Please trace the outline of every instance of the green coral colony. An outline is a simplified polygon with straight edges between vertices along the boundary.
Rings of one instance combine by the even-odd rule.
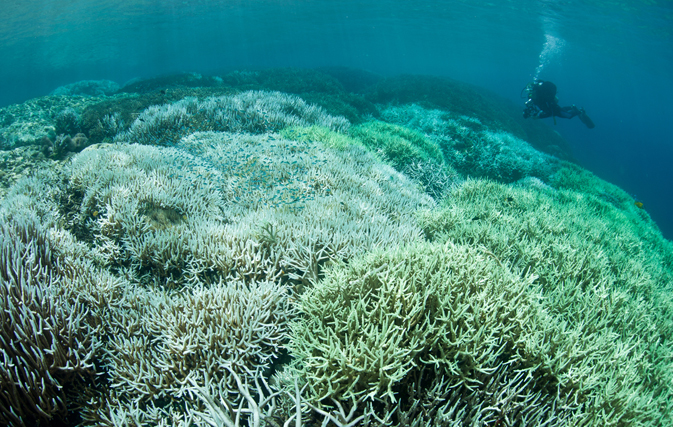
[[[111,82],[82,82],[57,89],[54,94],[0,110],[3,164],[0,212],[0,339],[2,343],[0,423],[8,425],[157,426],[664,426],[673,424],[673,249],[648,216],[626,193],[572,163],[565,141],[541,123],[520,121],[514,105],[455,81],[413,76],[384,78],[349,69],[277,69],[210,77],[188,74],[135,82],[120,88]]]

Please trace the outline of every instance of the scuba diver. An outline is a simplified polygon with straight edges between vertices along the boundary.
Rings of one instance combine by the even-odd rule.
[[[523,112],[523,117],[543,118],[552,117],[556,125],[556,117],[565,118],[569,119],[578,116],[581,121],[590,129],[594,128],[595,124],[587,115],[584,109],[574,106],[560,107],[556,95],[557,89],[555,84],[549,81],[536,80],[535,82],[528,84],[522,91],[522,95],[524,90],[527,92],[528,99],[525,104],[525,108]]]

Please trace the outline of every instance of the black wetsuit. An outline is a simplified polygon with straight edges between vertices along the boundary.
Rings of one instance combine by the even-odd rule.
[[[541,110],[537,115],[538,118],[559,117],[569,119],[574,117],[581,113],[575,106],[560,107],[556,98],[556,86],[552,82],[546,81],[541,81],[535,83],[531,93],[531,99],[536,106]]]
[[[540,107],[542,111],[539,111],[538,118],[546,118],[551,116],[564,118],[569,119],[574,117],[578,115],[579,113],[576,108],[570,107],[561,107],[557,104],[554,104],[549,107],[545,108]]]
[[[556,85],[548,81],[537,81],[528,87],[528,94],[529,98],[523,113],[524,118],[532,117],[537,118],[557,117],[570,119],[576,116],[590,129],[595,127],[594,123],[587,115],[584,109],[574,106],[559,107],[556,95]]]

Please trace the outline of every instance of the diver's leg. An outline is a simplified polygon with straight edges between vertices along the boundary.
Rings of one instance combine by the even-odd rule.
[[[588,116],[583,108],[580,108],[576,110],[578,110],[578,114],[577,114],[580,120],[590,129],[594,128],[595,126],[594,122]]]
[[[555,112],[555,116],[562,118],[570,119],[580,114],[580,110],[576,107],[573,105],[574,106],[561,107],[557,108]]]
[[[590,129],[594,128],[596,126],[593,122],[588,116],[583,108],[579,108],[574,105],[569,107],[563,107],[558,109],[558,116],[563,118],[567,118],[569,119],[578,116],[581,121]]]

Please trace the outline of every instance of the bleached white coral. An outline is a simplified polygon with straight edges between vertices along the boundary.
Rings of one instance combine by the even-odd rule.
[[[73,160],[67,169],[70,179],[71,193],[84,190],[78,210],[73,216],[74,225],[89,230],[89,239],[95,239],[95,248],[108,262],[119,266],[132,265],[137,269],[149,269],[160,277],[170,276],[175,268],[179,269],[185,255],[184,248],[181,244],[188,235],[181,236],[181,231],[191,223],[215,216],[222,216],[223,200],[216,186],[217,177],[213,176],[212,182],[199,176],[208,169],[191,156],[178,150],[167,148],[160,151],[152,146],[102,146],[94,150],[87,150]],[[173,226],[175,239],[171,239],[166,229]],[[173,167],[180,168],[182,177],[178,178]]]
[[[175,149],[133,145],[108,145],[86,150],[74,158],[67,169],[72,193],[81,193],[81,200],[71,225],[87,232],[95,250],[113,268],[127,269],[138,281],[152,280],[169,286],[213,280],[217,277],[244,278],[248,280],[273,279],[283,272],[300,281],[318,279],[320,265],[326,261],[348,259],[356,253],[395,242],[419,239],[420,233],[411,220],[417,206],[432,206],[433,200],[419,192],[412,182],[389,167],[376,162],[373,156],[361,147],[329,149],[319,144],[285,140],[274,134],[256,136],[224,133],[197,133],[185,138]]]
[[[276,135],[249,136],[219,133],[193,134],[180,144],[212,164],[217,164],[227,181],[223,192],[230,205],[229,210],[238,217],[236,227],[229,227],[231,235],[242,233],[240,239],[244,241],[263,232],[262,226],[266,226],[267,239],[254,238],[280,257],[280,266],[298,280],[318,279],[319,265],[328,260],[348,259],[357,253],[401,241],[417,240],[420,235],[412,220],[414,211],[420,206],[432,206],[433,200],[419,191],[412,181],[379,162],[361,146],[350,146],[339,149],[328,148],[319,143],[298,142],[281,139]],[[203,247],[212,250],[218,246],[211,244]]]
[[[211,97],[201,100],[194,97],[188,97],[171,104],[150,106],[141,113],[126,132],[117,135],[115,141],[135,142],[150,145],[168,145],[174,143],[182,137],[197,131],[217,131],[244,132],[257,134],[276,131],[289,126],[305,126],[316,124],[338,131],[346,131],[351,124],[344,117],[334,117],[328,114],[320,107],[307,103],[299,97],[278,92],[248,91],[236,95],[228,96]]]
[[[35,425],[54,419],[62,419],[67,415],[68,403],[65,391],[70,388],[84,375],[93,373],[93,358],[97,348],[94,329],[87,321],[87,311],[79,298],[61,298],[59,287],[61,281],[67,279],[60,274],[50,247],[50,243],[45,232],[34,217],[20,215],[12,218],[2,215],[0,223],[0,390],[0,423],[17,427]]]
[[[87,393],[93,397],[82,419],[91,424],[112,424],[133,418],[138,425],[172,417],[187,424],[190,412],[203,410],[201,400],[186,398],[188,382],[193,380],[240,403],[235,383],[220,374],[225,363],[245,382],[253,381],[256,370],[267,369],[282,350],[288,333],[286,323],[293,314],[292,296],[320,278],[325,264],[349,259],[377,247],[385,247],[422,238],[413,216],[418,207],[434,207],[434,200],[420,192],[411,180],[385,165],[360,146],[327,147],[320,143],[291,141],[276,134],[257,135],[209,132],[191,134],[173,147],[114,144],[93,145],[72,158],[60,171],[20,182],[3,208],[7,213],[22,212],[44,222],[61,272],[66,278],[57,290],[65,299],[74,296],[86,303],[102,338],[96,364],[105,372],[106,386]],[[187,402],[183,409],[156,407],[157,398]]]
[[[141,421],[154,422],[152,413],[160,409],[157,400],[182,400],[194,382],[226,396],[238,392],[238,386],[225,367],[247,382],[253,381],[259,371],[267,368],[280,352],[287,335],[287,322],[293,313],[287,287],[269,282],[260,282],[248,285],[234,281],[206,287],[202,286],[189,287],[177,293],[153,289],[126,287],[123,298],[125,307],[112,312],[107,327],[109,338],[103,359],[111,388],[97,399],[109,399],[105,408],[97,413],[87,409],[87,419],[98,420],[113,417],[115,409],[126,408],[133,402],[137,405],[135,414]],[[229,398],[237,403],[241,400],[234,396]],[[198,402],[191,402],[192,407],[198,407]]]

